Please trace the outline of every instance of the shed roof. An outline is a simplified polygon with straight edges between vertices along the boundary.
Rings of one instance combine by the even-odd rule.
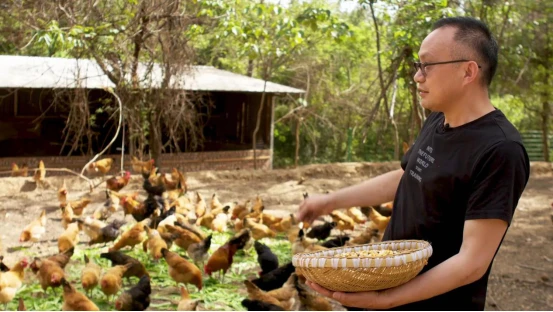
[[[74,88],[81,87],[89,89],[99,89],[114,86],[95,61],[87,59],[76,59],[24,56],[0,55],[0,88]],[[208,66],[193,66],[191,70],[179,77],[176,87],[192,91],[257,92],[263,92],[264,86],[263,80],[242,75]],[[298,89],[275,83],[267,82],[265,93],[304,93],[304,90]],[[150,83],[145,81],[141,83],[143,87],[155,87],[159,85],[163,76],[160,66],[153,66]],[[145,77],[146,67],[141,65],[138,72]]]

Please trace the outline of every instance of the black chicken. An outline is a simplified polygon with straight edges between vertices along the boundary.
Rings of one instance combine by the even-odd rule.
[[[251,282],[264,291],[268,291],[276,289],[281,288],[288,279],[291,274],[295,272],[295,268],[291,262],[283,265],[278,268],[267,273],[256,279],[253,279]]]
[[[147,309],[150,304],[150,300],[151,288],[150,279],[148,275],[143,275],[140,279],[139,283],[133,287],[126,291],[122,293],[116,301],[115,304],[116,309],[120,311],[143,311]]]
[[[338,224],[335,222],[325,222],[324,224],[312,227],[310,231],[306,233],[306,237],[313,238],[315,238],[319,240],[324,240],[330,236],[331,230]]]
[[[328,248],[342,247],[343,246],[347,243],[346,242],[350,240],[350,237],[346,235],[342,235],[328,240],[321,244],[321,246]]]
[[[263,275],[278,268],[279,265],[278,258],[271,250],[269,247],[255,240],[254,247],[258,256],[257,260],[261,268],[261,272],[259,272],[259,276]]]
[[[277,305],[257,300],[244,299],[241,303],[243,307],[244,307],[249,311],[283,311],[284,309]]]

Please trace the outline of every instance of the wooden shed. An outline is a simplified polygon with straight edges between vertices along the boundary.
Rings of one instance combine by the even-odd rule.
[[[114,87],[112,83],[93,60],[0,55],[0,171],[9,170],[12,162],[27,163],[32,169],[41,158],[50,167],[65,167],[79,171],[92,156],[77,152],[67,157],[67,148],[62,150],[64,136],[63,131],[71,108],[53,104],[62,94],[71,94],[72,90],[86,90],[86,96],[93,111],[101,107],[104,99],[112,97],[104,89]],[[189,152],[164,154],[160,159],[165,167],[175,166],[187,171],[230,169],[244,169],[253,167],[252,135],[264,87],[266,95],[263,105],[262,120],[257,139],[258,168],[272,168],[273,129],[275,99],[286,94],[302,94],[302,90],[237,74],[207,66],[195,66],[177,85],[186,90],[203,94],[211,99],[213,105],[203,130],[205,139],[203,146],[198,150]],[[95,153],[104,148],[115,133],[116,128],[112,119],[106,114],[97,114],[94,131],[95,135],[93,142],[88,142]],[[107,154],[120,158],[121,137]],[[161,77],[161,70],[152,74],[155,85],[157,77]]]

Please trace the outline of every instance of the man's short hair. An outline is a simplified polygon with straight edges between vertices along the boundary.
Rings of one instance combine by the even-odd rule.
[[[486,24],[477,19],[469,17],[448,17],[436,21],[433,26],[433,30],[443,27],[450,26],[456,28],[456,32],[453,40],[475,52],[477,57],[482,64],[478,64],[482,66],[483,79],[487,86],[490,85],[497,69],[498,57],[498,44]],[[453,53],[457,53],[455,50]]]

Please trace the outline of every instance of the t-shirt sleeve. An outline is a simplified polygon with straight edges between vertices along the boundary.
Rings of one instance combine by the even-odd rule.
[[[478,219],[500,219],[505,221],[510,225],[516,207],[529,178],[529,162],[527,154],[523,146],[515,141],[507,140],[497,143],[482,154],[474,167],[472,189],[469,197],[465,220]]]

